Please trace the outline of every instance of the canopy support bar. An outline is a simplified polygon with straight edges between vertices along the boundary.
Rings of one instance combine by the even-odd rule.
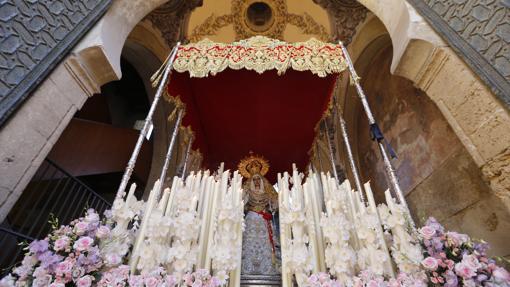
[[[384,139],[376,122],[364,92],[362,88],[357,74],[349,54],[342,42],[340,40],[339,44],[341,47],[343,54],[348,65],[349,72],[356,89],[369,123],[370,129],[372,133],[373,139],[377,141],[378,147],[382,156],[387,176],[391,186],[397,197],[399,202],[407,212],[412,229],[415,230],[415,224],[411,216],[411,214],[404,195],[399,183],[395,170],[391,162],[383,143]]]
[[[189,158],[190,156],[191,148],[194,138],[193,136],[190,136],[188,142],[186,149],[184,160],[183,160],[184,162],[182,170],[181,179],[184,180],[184,178],[185,178],[188,165]]]
[[[156,93],[148,113],[144,122],[144,124],[136,143],[135,147],[131,156],[129,160],[118,189],[115,200],[123,198],[128,183],[131,176],[145,137],[146,137],[149,130],[149,128],[152,124],[152,118],[156,108],[162,95],[167,83],[168,77],[173,65],[180,43],[178,41],[176,45],[173,49],[170,57],[169,62],[164,72]]]
[[[354,179],[355,184],[358,191],[360,192],[361,200],[363,203],[367,202],[365,200],[364,191],[362,187],[360,176],[355,162],[354,159],[350,142],[347,130],[345,121],[340,113],[338,113],[339,120],[340,124],[340,129],[344,143],[348,159]]]
[[[323,120],[324,124],[326,140],[327,141],[330,158],[332,169],[333,174],[337,183],[340,184],[338,173],[335,162],[335,157],[331,140],[329,132],[329,128],[327,124],[326,119]]]
[[[173,131],[170,143],[166,154],[164,163],[161,172],[159,179],[160,179],[160,183],[159,188],[154,195],[156,200],[159,200],[159,197],[166,181],[166,177],[170,160],[172,155],[172,152],[176,142],[179,130],[180,125],[183,117],[185,108],[177,106],[178,112]]]

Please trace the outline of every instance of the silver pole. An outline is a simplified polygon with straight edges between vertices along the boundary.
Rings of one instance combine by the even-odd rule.
[[[399,182],[386,150],[383,144],[380,140],[377,140],[378,146],[382,156],[386,171],[390,184],[396,195],[400,204],[404,207],[408,215],[411,226],[414,231],[415,229],[415,225],[413,220],[408,206],[403,193],[400,187]],[[365,112],[367,116],[370,126],[375,125],[375,120],[372,112],[369,105],[365,94],[359,82],[359,78],[354,68],[354,66],[347,50],[340,40],[339,44],[341,48],[348,65],[348,68],[353,81]]]
[[[145,120],[144,125],[141,131],[132,154],[129,160],[121,181],[120,185],[116,194],[116,200],[122,198],[123,198],[128,182],[131,176],[145,137],[147,135],[149,128],[152,123],[152,118],[158,103],[162,95],[167,83],[168,77],[173,65],[174,60],[177,54],[178,48],[180,46],[180,42],[177,42],[176,46],[173,49],[167,66],[165,70],[162,78],[148,113]]]
[[[163,165],[159,179],[160,181],[159,190],[156,191],[155,198],[157,200],[159,200],[159,194],[160,196],[162,190],[165,182],[168,168],[172,153],[177,137],[181,121],[184,114],[184,108],[178,106],[175,108],[179,108],[174,128],[171,139],[165,158],[164,165]]]
[[[193,140],[194,139],[193,136],[190,136],[189,141],[187,145],[184,161],[183,169],[182,170],[181,179],[185,180],[184,179],[186,174],[188,163],[188,161],[190,153]]]
[[[339,181],[338,173],[336,167],[333,149],[329,134],[329,130],[325,119],[324,121],[325,133],[329,151],[331,164],[332,166],[332,170],[337,183],[337,184],[341,184]]]
[[[345,146],[346,147],[346,151],[355,183],[357,189],[360,193],[361,198],[362,202],[365,202],[364,192],[363,191],[359,173],[355,163],[348,135],[345,122],[342,116],[339,114],[339,118],[341,131]]]

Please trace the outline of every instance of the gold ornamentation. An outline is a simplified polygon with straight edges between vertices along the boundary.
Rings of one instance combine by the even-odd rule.
[[[296,26],[301,29],[304,34],[309,34],[318,36],[319,40],[326,41],[330,40],[330,36],[325,27],[316,22],[309,14],[305,13],[303,15],[291,14],[286,14],[287,21],[288,23]]]
[[[323,41],[329,41],[331,37],[324,26],[316,22],[311,16],[306,13],[302,15],[292,14],[288,13],[285,0],[233,0],[230,14],[219,16],[213,14],[204,20],[204,22],[194,28],[189,37],[190,42],[197,42],[208,36],[215,35],[222,28],[232,24],[235,32],[237,41],[255,36],[263,36],[282,40],[286,25],[290,24],[298,27],[304,34],[313,35]],[[269,6],[272,13],[272,17],[267,26],[262,30],[257,30],[251,25],[247,15],[248,7],[256,2],[261,2]]]
[[[352,39],[361,23],[367,18],[368,10],[356,0],[312,0],[327,11],[332,22],[333,22],[331,34],[332,34],[332,39],[336,41],[341,40],[346,46],[351,43]]]
[[[269,164],[267,160],[262,156],[258,155],[255,155],[250,152],[250,156],[247,157],[240,161],[238,165],[238,169],[241,175],[245,178],[250,178],[254,175],[250,172],[250,169],[253,164],[257,164],[260,166],[260,170],[259,175],[263,176],[268,172],[269,168]]]
[[[194,29],[189,37],[190,42],[197,42],[207,36],[215,35],[218,30],[233,23],[233,15],[223,15],[218,17],[213,14],[205,19],[203,23],[198,26]]]
[[[253,70],[260,74],[268,70],[277,70],[279,75],[283,74],[290,68],[299,71],[310,71],[322,78],[333,73],[339,73],[345,70],[347,65],[340,47],[335,44],[325,43],[313,38],[305,42],[289,43],[261,36],[256,36],[251,38],[230,44],[216,43],[206,39],[196,43],[180,46],[173,68],[178,72],[189,72],[191,77],[206,77],[210,74],[214,75],[228,68],[236,70],[242,69]]]

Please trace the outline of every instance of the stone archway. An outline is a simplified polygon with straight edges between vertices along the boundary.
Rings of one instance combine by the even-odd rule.
[[[483,238],[489,241],[493,247],[492,254],[507,256],[510,252],[506,243],[509,238],[507,232],[510,216],[509,211],[501,201],[493,193],[483,177],[483,173],[437,103],[414,83],[408,79],[391,73],[392,45],[389,35],[381,29],[377,19],[369,19],[363,28],[370,28],[372,32],[356,37],[352,43],[353,47],[364,47],[355,53],[356,60],[355,65],[376,118],[387,139],[396,151],[399,158],[393,161],[403,189],[416,221],[422,223],[426,216],[434,216],[443,222],[448,228],[467,233],[474,237]],[[368,123],[353,87],[345,79],[341,98],[344,116],[347,121],[356,161],[364,181],[371,180],[373,187],[379,195],[388,187],[379,151],[369,136]],[[340,154],[344,161],[347,156]],[[340,143],[340,152],[344,150]],[[345,161],[344,166],[350,166]],[[352,177],[349,170],[348,175]]]

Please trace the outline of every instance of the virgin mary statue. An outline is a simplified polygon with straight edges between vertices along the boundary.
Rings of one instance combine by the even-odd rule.
[[[280,274],[280,264],[278,259],[276,246],[278,238],[272,223],[272,214],[278,210],[278,195],[271,184],[264,176],[267,172],[269,168],[269,164],[263,157],[251,155],[240,162],[238,166],[240,172],[246,180],[243,185],[243,197],[245,204],[245,229],[243,233],[241,273],[247,275],[255,275],[262,274],[266,275],[275,274]]]

